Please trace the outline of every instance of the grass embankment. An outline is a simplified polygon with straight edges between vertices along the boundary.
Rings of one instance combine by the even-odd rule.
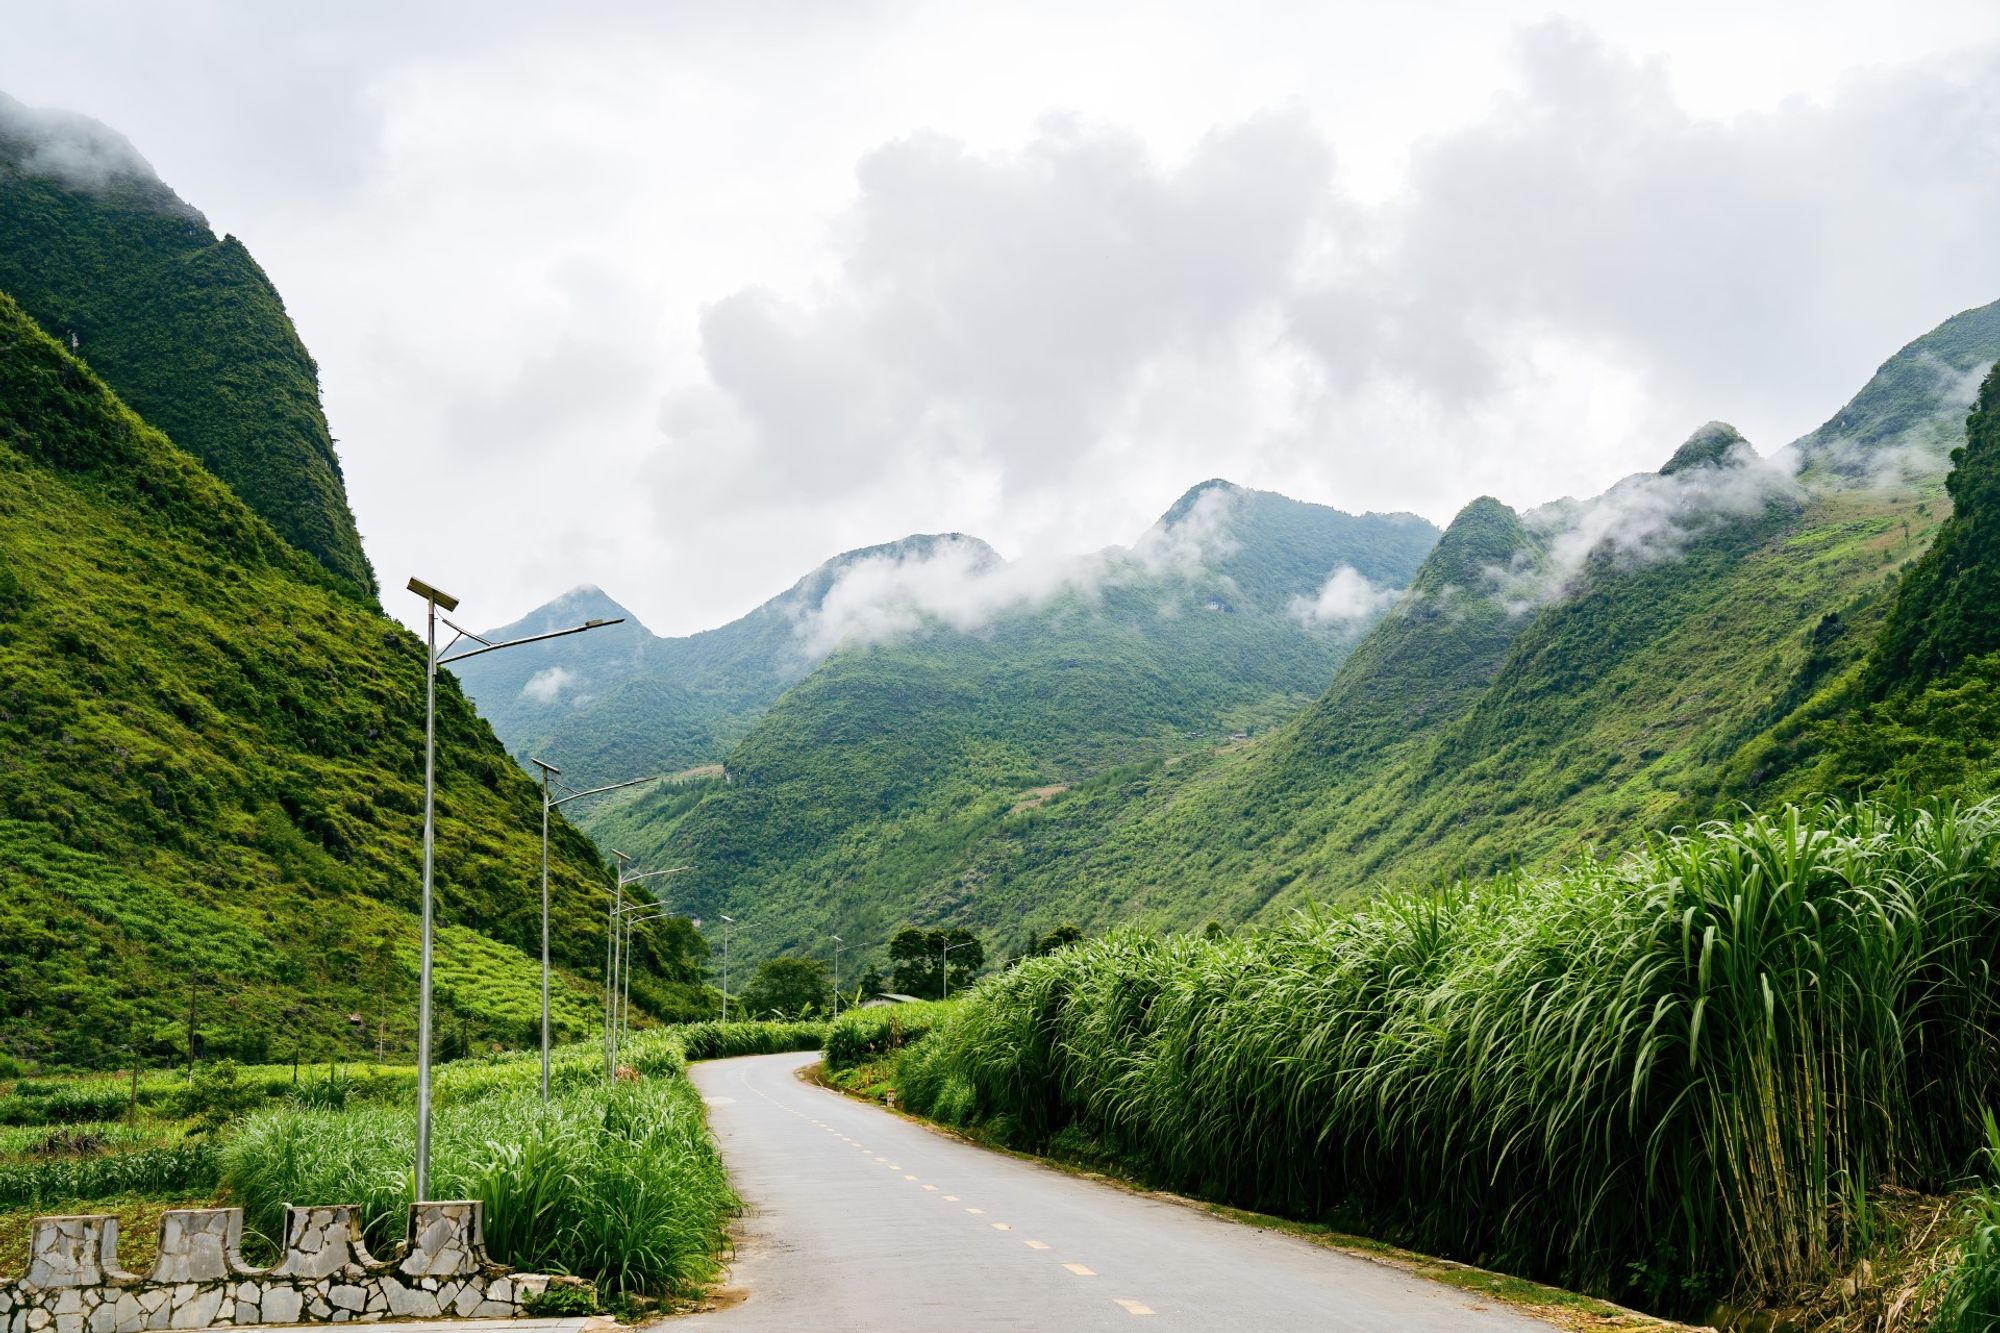
[[[683,1294],[712,1277],[726,1241],[725,1224],[737,1206],[705,1122],[700,1097],[685,1077],[687,1060],[818,1047],[824,1025],[796,1023],[707,1023],[637,1033],[620,1056],[641,1078],[606,1088],[601,1048],[585,1044],[558,1051],[548,1106],[538,1098],[538,1059],[531,1055],[456,1064],[439,1072],[432,1145],[432,1195],[484,1201],[488,1249],[496,1260],[526,1270],[571,1274],[589,1280],[614,1301]],[[285,1203],[307,1199],[359,1203],[370,1244],[383,1254],[400,1237],[412,1193],[413,1119],[407,1103],[291,1107],[253,1113],[221,1149],[221,1178],[253,1230],[275,1235]]]
[[[1026,962],[982,985],[897,1058],[896,1086],[909,1109],[1029,1147],[1089,1144],[1171,1189],[1383,1236],[1402,1244],[1674,1313],[1703,1311],[1715,1297],[1791,1293],[1851,1270],[1883,1229],[1871,1196],[1896,1188],[1940,1192],[1961,1184],[1978,1155],[1983,1108],[1995,1100],[1997,1007],[1988,967],[2000,939],[2000,804],[1963,808],[1865,803],[1783,813],[1660,839],[1621,861],[1381,900],[1345,916],[1309,917],[1247,940],[1114,936]]]

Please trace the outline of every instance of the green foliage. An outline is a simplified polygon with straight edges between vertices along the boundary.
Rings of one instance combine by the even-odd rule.
[[[177,1110],[179,1117],[193,1122],[191,1133],[212,1136],[232,1121],[265,1100],[263,1090],[240,1078],[238,1068],[234,1061],[224,1059],[198,1065],[180,1096]]]
[[[0,1208],[33,1208],[56,1203],[105,1199],[129,1194],[159,1199],[196,1196],[212,1192],[219,1179],[217,1151],[207,1142],[192,1141],[170,1146],[145,1148],[113,1154],[15,1165],[0,1164]]]
[[[19,1082],[10,1096],[0,1097],[0,1125],[45,1125],[76,1124],[115,1119],[127,1111],[129,1094],[125,1086],[106,1084],[62,1084],[42,1087]]]
[[[552,1283],[540,1292],[530,1293],[523,1303],[523,1313],[529,1316],[543,1318],[559,1318],[588,1316],[596,1313],[601,1306],[595,1286],[585,1283]]]
[[[471,1101],[442,1102],[434,1117],[432,1179],[439,1197],[478,1199],[486,1205],[486,1240],[494,1259],[525,1270],[575,1273],[616,1294],[683,1291],[713,1274],[723,1220],[735,1204],[704,1123],[700,1096],[681,1078],[650,1079],[635,1085],[574,1087],[544,1106],[526,1064],[512,1086]],[[409,1107],[395,1104],[326,1112],[299,1109],[263,1112],[247,1121],[223,1150],[222,1177],[245,1207],[248,1224],[267,1235],[277,1235],[285,1202],[301,1198],[351,1200],[362,1205],[368,1239],[380,1254],[402,1235],[409,1200],[414,1121]]]
[[[29,170],[34,144],[9,135],[0,122],[0,290],[16,299],[39,324],[67,342],[73,335],[79,355],[136,410],[222,479],[286,540],[314,557],[356,591],[372,596],[376,587],[348,505],[333,442],[320,405],[316,366],[301,343],[275,288],[238,239],[214,236],[201,216],[155,179],[132,177],[87,190]]]
[[[123,406],[93,376],[0,296],[0,565],[8,574],[0,631],[0,931],[0,1050],[60,1067],[185,1060],[190,977],[195,981],[197,1051],[242,1060],[351,1058],[377,1045],[407,1051],[413,1027],[422,777],[423,646],[281,540],[230,491]],[[537,1006],[539,797],[446,677],[439,688],[439,1032],[525,1045]],[[573,1037],[594,1026],[602,955],[603,871],[594,847],[561,821],[552,837],[557,1021]]]
[[[802,1018],[831,1012],[833,997],[832,985],[826,963],[816,958],[796,956],[781,956],[760,962],[750,983],[738,998],[744,1014],[752,1018]]]
[[[434,1193],[484,1201],[488,1249],[497,1260],[522,1269],[582,1276],[610,1295],[683,1293],[712,1276],[735,1202],[704,1120],[701,1099],[685,1078],[688,1060],[818,1048],[827,1029],[819,1023],[705,1023],[637,1032],[619,1056],[641,1079],[606,1088],[602,1049],[590,1042],[553,1052],[550,1104],[539,1100],[537,1057],[504,1055],[446,1065],[436,1077],[432,1169]],[[367,1236],[380,1254],[401,1237],[413,1186],[414,1120],[407,1086],[392,1100],[350,1101],[341,1108],[318,1096],[249,1116],[221,1151],[221,1178],[246,1209],[247,1224],[266,1235],[277,1235],[285,1202],[303,1198],[352,1200],[362,1205]]]
[[[1904,579],[1867,673],[1867,684],[1872,697],[1913,692],[1952,672],[1967,659],[2000,652],[2000,369],[1988,375],[1967,425],[1966,442],[1951,455],[1955,466],[1946,483],[1955,510],[1938,531],[1929,550]]]
[[[2000,1188],[1989,1186],[1974,1193],[1966,1204],[1968,1231],[1960,1257],[1944,1277],[1944,1290],[1939,1309],[1930,1326],[1932,1333],[1988,1333],[2000,1325]],[[1985,1163],[1989,1176],[2000,1177],[2000,1126],[1989,1109],[1984,1118],[1986,1136]]]
[[[953,1008],[957,1001],[947,1002],[896,1003],[848,1010],[826,1028],[823,1047],[828,1067],[837,1071],[851,1069],[858,1065],[894,1053],[928,1035]]]
[[[943,998],[949,990],[968,987],[984,963],[984,946],[973,932],[962,926],[947,928],[904,927],[891,938],[888,951],[897,993],[934,1000]]]
[[[992,1122],[1035,1144],[1073,1126],[1173,1187],[1304,1217],[1345,1209],[1414,1246],[1661,1307],[1691,1310],[1716,1293],[1787,1290],[1850,1252],[1844,1196],[1854,1180],[1935,1191],[1957,1178],[2000,1077],[1988,1036],[2000,1014],[1987,963],[2000,941],[2000,805],[1861,804],[1796,810],[1658,839],[1622,860],[1378,900],[1348,915],[1308,916],[1247,940],[1115,935],[1030,961],[986,981],[899,1064],[905,1103],[948,1120]]]

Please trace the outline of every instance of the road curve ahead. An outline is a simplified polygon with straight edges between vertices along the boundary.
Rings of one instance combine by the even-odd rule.
[[[1185,1329],[1410,1333],[1547,1333],[1548,1325],[1445,1286],[1279,1233],[1244,1226],[959,1142],[794,1077],[815,1052],[706,1062],[692,1067],[735,1185],[748,1207],[730,1282],[748,1292],[741,1304],[685,1321],[722,1330],[1116,1330]]]

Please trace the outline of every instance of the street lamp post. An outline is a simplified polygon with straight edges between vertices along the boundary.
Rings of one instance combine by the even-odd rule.
[[[552,779],[560,775],[560,769],[535,757],[529,761],[542,770],[543,802],[541,840],[541,910],[542,924],[541,983],[541,1095],[543,1102],[549,1101],[551,1069],[549,830],[551,810],[570,801],[654,781],[664,774],[577,791],[571,788],[566,796],[554,797],[551,786]]]
[[[949,934],[945,934],[942,939],[943,962],[941,974],[942,975],[943,999],[949,999],[949,954],[952,944]]]
[[[431,1047],[434,926],[433,890],[435,830],[435,686],[438,667],[489,652],[622,623],[622,619],[594,619],[574,627],[496,643],[464,629],[438,614],[457,610],[458,599],[413,576],[407,588],[426,601],[425,743],[420,978],[418,1037],[417,1137],[414,1184],[417,1201],[427,1201],[431,1119]],[[442,652],[437,648],[437,624],[440,618],[456,635]],[[460,639],[471,639],[481,646],[446,657]]]
[[[677,915],[671,909],[662,909],[639,916],[627,916],[624,923],[624,965],[622,986],[621,1019],[622,1040],[630,1038],[630,985],[632,968],[630,956],[634,934],[639,925]]]
[[[723,984],[721,990],[721,1019],[726,1023],[729,993],[728,988],[728,966],[730,931],[735,923],[734,919],[726,914],[718,914],[725,924],[724,933]]]
[[[841,994],[839,980],[839,959],[844,943],[837,934],[830,937],[834,945],[833,956],[833,1017],[838,1019]]]
[[[625,870],[632,858],[614,849],[610,854],[618,860],[620,868],[608,916],[605,1012],[605,1041],[608,1082],[615,1082],[619,1021],[619,994],[622,971],[625,916],[628,912],[658,906],[657,902],[646,903],[635,899],[629,906],[624,899],[624,886],[655,877],[681,873],[693,868],[687,865],[634,874]],[[629,977],[625,981],[629,992]]]

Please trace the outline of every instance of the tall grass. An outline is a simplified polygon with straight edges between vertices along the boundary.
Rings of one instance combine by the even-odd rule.
[[[1037,1142],[1073,1126],[1177,1187],[1297,1215],[1347,1209],[1423,1248],[1680,1310],[1718,1293],[1774,1291],[1824,1273],[1848,1248],[1843,1201],[1864,1186],[1938,1187],[1957,1179],[1978,1148],[1982,1108],[1996,1099],[1995,962],[2000,946],[2000,806],[1944,807],[1899,803],[1829,804],[1661,838],[1621,861],[1377,901],[1347,916],[1307,917],[1248,941],[1114,936],[1026,962],[982,985],[898,1066],[905,1103],[948,1119],[988,1121]]]
[[[431,1168],[434,1197],[482,1199],[489,1252],[499,1261],[527,1270],[562,1272],[592,1279],[606,1295],[678,1293],[712,1276],[736,1202],[705,1122],[701,1100],[685,1076],[689,1059],[817,1047],[823,1024],[738,1023],[659,1028],[634,1035],[619,1060],[642,1077],[607,1088],[602,1048],[590,1042],[562,1048],[552,1058],[550,1104],[540,1102],[538,1058],[518,1055],[453,1063],[438,1071]],[[246,1119],[222,1150],[222,1178],[245,1208],[248,1226],[277,1237],[285,1202],[357,1202],[370,1242],[383,1253],[401,1237],[413,1188],[414,1120],[407,1102],[352,1101],[312,1092],[287,1109],[259,1112]]]
[[[850,1009],[826,1027],[824,1049],[828,1066],[839,1071],[895,1052],[927,1035],[953,1007],[949,1001],[923,1001]]]

